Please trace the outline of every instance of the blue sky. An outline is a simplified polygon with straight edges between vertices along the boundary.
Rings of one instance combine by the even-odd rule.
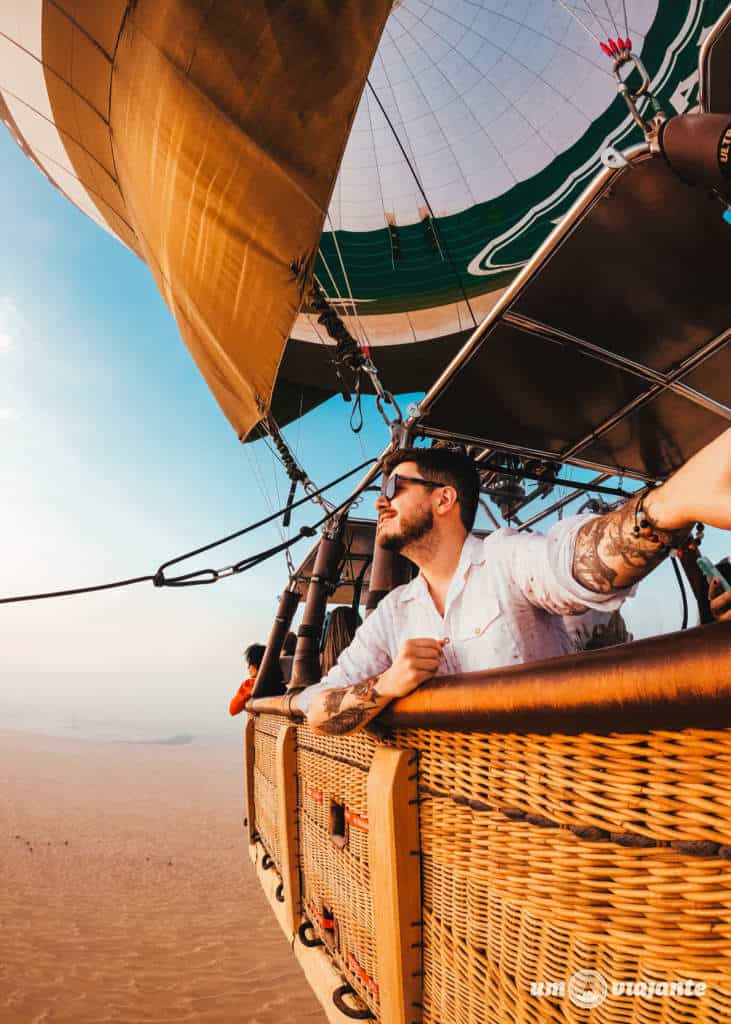
[[[62,199],[1,130],[0,172],[4,186],[0,203],[0,467],[3,481],[0,526],[4,540],[2,591],[5,596],[82,585],[153,572],[163,560],[242,527],[285,502],[288,482],[266,447],[241,445],[200,377],[144,264]],[[0,613],[3,654],[0,681],[0,710],[19,708],[57,713],[151,719],[199,732],[227,728],[226,704],[242,675],[242,647],[266,638],[286,571],[282,556],[251,573],[209,587],[157,590],[147,584],[113,593],[4,607]],[[315,411],[289,433],[314,480],[323,483],[382,449],[387,441],[384,423],[369,410],[361,438],[349,434],[339,397],[327,408]],[[224,565],[279,541],[280,533],[270,527],[216,552],[198,564]],[[319,510],[306,508],[298,523],[315,521]],[[306,539],[294,549],[295,561],[307,551]],[[269,501],[260,492],[259,481],[265,481]]]
[[[284,503],[288,483],[266,447],[241,445],[199,375],[145,266],[62,198],[20,152],[5,131],[0,131],[0,238],[0,470],[3,482],[0,523],[3,546],[2,595],[58,589],[150,573],[165,559],[237,529]],[[227,720],[226,705],[241,676],[243,646],[266,638],[286,570],[282,557],[252,572],[208,587],[157,590],[148,584],[103,594],[0,608],[0,712],[116,718],[197,732],[237,731],[238,725]],[[386,446],[387,430],[371,406],[366,407],[366,428],[358,438],[347,429],[347,409],[339,397],[288,431],[313,480],[322,483]],[[678,628],[681,605],[667,567],[643,587],[647,598],[628,604],[628,619],[637,636]],[[280,533],[269,527],[206,558],[202,564],[224,565],[279,541]],[[724,536],[712,534],[706,550],[713,559],[726,553]],[[306,509],[298,523],[318,519],[316,510]],[[296,562],[306,552],[307,540],[294,549]],[[260,493],[259,480],[265,480],[268,499]]]

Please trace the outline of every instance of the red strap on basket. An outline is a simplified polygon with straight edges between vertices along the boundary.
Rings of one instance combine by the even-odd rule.
[[[348,956],[348,964],[361,981],[368,989],[372,993],[377,996],[379,995],[379,986],[367,973],[360,965],[351,952]]]
[[[347,808],[345,809],[345,817],[346,823],[350,824],[353,827],[358,828],[364,831],[368,831],[369,827],[369,823],[367,818],[356,813]]]
[[[307,788],[307,795],[314,801],[319,803],[323,803],[323,794],[322,790],[317,789],[313,788]]]

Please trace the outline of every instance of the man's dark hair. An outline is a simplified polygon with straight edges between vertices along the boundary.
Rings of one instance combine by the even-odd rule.
[[[258,670],[261,665],[265,651],[265,645],[255,643],[249,646],[245,650],[244,655],[247,665],[254,665]]]
[[[472,530],[476,515],[480,489],[479,475],[473,459],[465,453],[444,447],[432,448],[406,448],[400,449],[388,456],[384,465],[384,475],[389,475],[403,462],[413,462],[417,465],[420,475],[431,481],[439,481],[453,486],[456,490],[462,524],[468,533]]]

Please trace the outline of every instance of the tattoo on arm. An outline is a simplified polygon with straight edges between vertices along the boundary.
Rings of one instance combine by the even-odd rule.
[[[572,569],[574,578],[585,587],[598,593],[608,593],[614,589],[624,588],[632,585],[643,577],[664,559],[671,546],[681,543],[688,534],[688,530],[667,531],[657,530],[660,544],[634,534],[636,500],[631,500],[618,509],[585,523],[578,531]]]
[[[381,696],[376,688],[379,680],[378,676],[347,687],[325,691],[324,708],[328,716],[318,727],[321,732],[331,735],[343,735],[360,727],[372,717],[375,710],[380,708]],[[344,702],[347,706],[343,707]]]
[[[347,688],[343,687],[326,691],[324,697],[324,704],[328,714],[332,715],[338,712],[347,694]]]

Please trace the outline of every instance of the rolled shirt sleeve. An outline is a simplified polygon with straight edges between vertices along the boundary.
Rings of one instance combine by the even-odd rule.
[[[373,677],[386,670],[392,663],[388,639],[391,602],[388,595],[357,630],[351,643],[342,653],[337,663],[319,683],[309,686],[295,697],[294,702],[297,708],[304,714],[308,714],[316,695],[326,689],[343,688]]]
[[[634,595],[636,587],[613,590],[606,594],[596,592],[583,586],[573,577],[573,560],[578,531],[587,522],[598,517],[589,515],[576,515],[556,523],[547,534],[514,534],[511,568],[514,582],[528,602],[556,615],[580,614],[588,610],[613,611],[619,608],[627,597]]]

